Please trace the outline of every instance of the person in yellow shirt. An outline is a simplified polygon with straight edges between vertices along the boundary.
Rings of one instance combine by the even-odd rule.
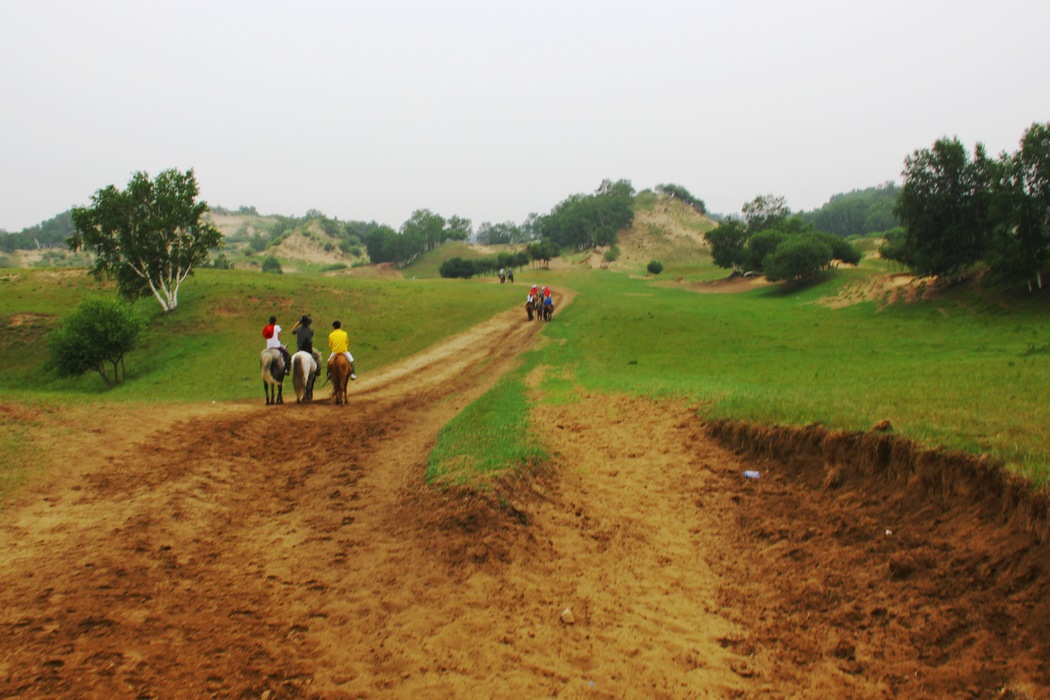
[[[357,378],[354,359],[349,350],[349,340],[347,332],[342,330],[340,321],[336,320],[332,325],[334,330],[328,335],[328,341],[331,352],[328,361],[330,362],[332,356],[338,353],[344,354],[349,361],[351,370],[350,379],[355,380]]]

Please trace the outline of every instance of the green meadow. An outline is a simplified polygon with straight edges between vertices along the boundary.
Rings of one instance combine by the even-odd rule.
[[[883,270],[871,265],[834,272],[820,285],[788,293],[776,285],[738,294],[697,294],[676,281],[725,276],[701,260],[668,267],[660,277],[595,270],[521,270],[514,286],[475,280],[432,279],[433,260],[398,281],[310,274],[272,275],[246,271],[200,270],[182,286],[179,310],[165,317],[151,298],[139,301],[136,308],[151,321],[140,348],[127,356],[128,381],[109,391],[95,374],[64,381],[47,371],[45,333],[86,296],[114,293],[79,271],[0,270],[0,361],[8,374],[0,399],[9,404],[230,401],[262,400],[257,361],[262,342],[259,330],[271,313],[288,329],[303,312],[312,316],[321,338],[337,317],[349,329],[359,371],[368,372],[434,344],[498,312],[521,305],[528,284],[536,282],[574,291],[576,299],[543,328],[541,341],[521,358],[521,366],[444,428],[431,458],[427,476],[432,480],[482,484],[493,472],[543,460],[544,450],[524,375],[536,367],[544,368],[543,401],[573,402],[577,388],[681,399],[696,405],[701,416],[793,425],[820,423],[834,429],[864,430],[887,418],[897,433],[926,444],[992,455],[1040,485],[1047,483],[1050,449],[1045,428],[1050,418],[1050,323],[1045,299],[1001,299],[980,290],[958,289],[922,303],[880,305],[870,301],[834,309],[820,300]],[[8,466],[26,451],[17,422],[0,414],[0,458]]]

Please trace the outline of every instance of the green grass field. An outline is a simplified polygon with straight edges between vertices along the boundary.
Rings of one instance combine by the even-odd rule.
[[[718,275],[699,260],[672,263],[657,277],[598,271],[523,270],[516,285],[433,279],[380,280],[202,270],[184,285],[178,311],[165,317],[151,298],[137,303],[150,322],[142,347],[127,356],[128,382],[108,392],[97,375],[61,381],[46,371],[45,332],[87,295],[113,293],[78,271],[0,270],[0,361],[9,373],[0,400],[38,405],[57,402],[244,400],[258,397],[259,329],[272,312],[287,329],[303,312],[312,315],[322,338],[335,317],[348,326],[360,370],[369,371],[423,349],[497,312],[520,304],[527,284],[537,282],[576,291],[576,300],[543,329],[548,341],[525,356],[521,368],[501,383],[498,397],[487,395],[446,428],[430,463],[431,478],[471,482],[470,472],[484,473],[536,459],[544,447],[522,437],[529,414],[523,373],[540,364],[547,367],[546,401],[571,401],[576,386],[592,391],[683,397],[699,405],[703,416],[795,425],[819,422],[831,428],[864,430],[887,418],[898,433],[925,443],[993,455],[1041,485],[1050,471],[1050,443],[1046,436],[1050,405],[1042,394],[1050,383],[1050,323],[1046,299],[1005,301],[963,288],[931,301],[880,307],[870,301],[836,309],[816,302],[845,285],[884,270],[877,263],[834,273],[821,285],[787,294],[777,285],[740,294],[695,294],[673,280]],[[0,440],[0,456],[19,450],[19,432],[10,430]],[[471,453],[469,446],[485,442],[487,454]]]

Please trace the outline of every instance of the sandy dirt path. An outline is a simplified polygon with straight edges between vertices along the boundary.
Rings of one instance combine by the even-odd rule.
[[[708,438],[692,407],[637,398],[580,395],[570,404],[544,405],[536,417],[554,457],[544,472],[504,482],[488,495],[428,489],[421,478],[437,431],[509,369],[542,328],[516,310],[494,317],[446,343],[352,384],[349,406],[234,404],[121,409],[101,415],[72,408],[44,412],[12,407],[49,439],[38,446],[48,465],[0,515],[0,697],[254,698],[465,697],[1046,697],[1046,627],[1026,619],[1046,613],[1045,547],[991,524],[953,540],[947,515],[923,533],[924,514],[916,508],[894,514],[914,547],[894,568],[886,536],[880,496],[846,499],[775,465],[746,462]],[[750,467],[763,469],[758,482],[741,477]],[[951,596],[936,596],[952,580]]]

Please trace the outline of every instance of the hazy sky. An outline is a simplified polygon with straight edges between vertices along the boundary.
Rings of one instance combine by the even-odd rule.
[[[684,186],[716,212],[732,213],[759,193],[783,194],[792,210],[816,209],[833,194],[898,179],[905,156],[943,136],[958,136],[969,148],[981,140],[992,154],[1014,150],[1028,125],[1050,120],[1050,2],[1043,0],[738,1],[668,0],[529,0],[236,1],[0,0],[0,228],[15,232],[75,205],[88,205],[93,192],[112,183],[123,188],[135,170],[195,169],[203,198],[213,205],[298,216],[313,208],[343,219],[373,220],[399,227],[416,208],[483,221],[522,221],[530,212],[545,213],[570,194],[594,192],[603,178],[628,179],[639,190],[669,181]]]

